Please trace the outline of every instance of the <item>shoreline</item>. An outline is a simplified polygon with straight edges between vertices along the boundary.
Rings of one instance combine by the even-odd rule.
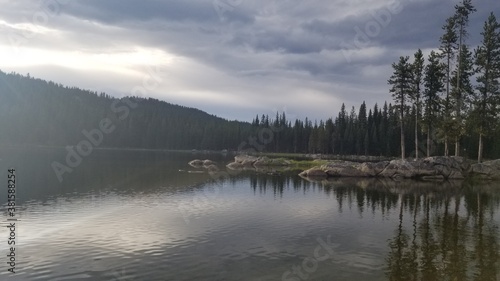
[[[226,167],[232,170],[251,169],[263,169],[289,168],[304,169],[299,175],[305,178],[314,178],[318,179],[327,178],[347,178],[351,177],[362,178],[388,178],[396,180],[404,179],[431,180],[463,180],[468,179],[491,180],[500,180],[500,159],[476,163],[462,157],[448,156],[436,156],[411,160],[398,160],[371,162],[355,162],[343,160],[312,159],[304,160],[296,160],[282,157],[278,158],[271,158],[267,156],[256,157],[252,155],[240,154],[235,156],[234,162],[230,163]]]

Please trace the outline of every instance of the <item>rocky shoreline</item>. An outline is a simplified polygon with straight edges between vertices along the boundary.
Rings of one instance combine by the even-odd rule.
[[[471,178],[475,179],[496,180],[500,180],[500,159],[478,163],[474,163],[462,157],[455,157],[436,156],[413,160],[398,160],[374,162],[357,162],[338,160],[331,161],[317,160],[306,163],[313,167],[298,174],[304,178],[313,179],[350,178],[375,178],[398,179],[439,180],[462,180]],[[270,158],[265,156],[260,157],[245,155],[236,155],[233,163],[229,163],[226,167],[231,170],[272,170],[296,168],[301,161],[296,161],[284,158]],[[210,172],[214,172],[219,170],[215,163],[210,160],[194,160],[188,163],[195,168],[205,168]]]
[[[404,160],[399,160],[385,161],[373,163],[369,162],[360,163],[345,161],[336,161],[330,162],[324,165],[314,167],[299,174],[303,177],[312,178],[358,177],[379,177],[397,179],[410,179],[433,180],[477,178],[478,179],[500,179],[500,159],[486,162],[473,164],[467,160],[461,157],[453,157],[435,156],[412,161]]]

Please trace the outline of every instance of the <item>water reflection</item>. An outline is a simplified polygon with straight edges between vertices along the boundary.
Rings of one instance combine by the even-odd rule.
[[[199,185],[211,179],[207,173],[195,174],[188,172],[193,169],[186,162],[200,155],[190,153],[176,152],[110,150],[96,150],[86,158],[84,158],[81,164],[68,173],[63,174],[63,181],[59,182],[55,173],[51,166],[54,161],[65,163],[66,151],[61,148],[8,148],[0,146],[0,176],[6,179],[6,170],[11,167],[16,168],[20,184],[18,190],[18,201],[21,203],[28,200],[45,200],[54,196],[91,193],[110,191],[118,193],[147,193],[162,192],[167,188],[174,192],[181,191],[187,187]],[[221,165],[225,165],[229,156],[216,154],[209,156]],[[6,202],[6,193],[0,192],[0,202]]]
[[[333,188],[341,209],[346,197],[351,208],[354,196],[360,214],[368,208],[374,212],[378,209],[382,214],[397,210],[399,223],[388,243],[390,251],[386,259],[387,265],[387,276],[389,280],[489,280],[497,280],[499,268],[499,215],[500,197],[498,193],[498,185],[484,183],[475,187],[469,183],[459,182],[426,182],[381,180],[353,181],[348,179],[325,185],[325,190]]]
[[[71,279],[77,275],[82,280],[109,280],[118,273],[135,280],[280,280],[283,273],[300,263],[314,252],[316,238],[331,236],[338,245],[332,262],[321,264],[308,280],[499,280],[499,265],[500,185],[493,183],[435,182],[400,181],[374,179],[334,179],[327,181],[309,181],[296,176],[296,171],[270,174],[266,172],[244,171],[216,180],[208,174],[189,174],[187,162],[193,159],[192,155],[148,152],[95,152],[62,183],[56,181],[49,164],[60,153],[55,151],[13,153],[0,151],[2,162],[16,162],[21,180],[23,227],[24,275],[13,280],[52,280],[56,277]],[[219,156],[208,156],[222,167],[232,159]],[[179,209],[180,204],[186,211],[191,223],[186,223]],[[94,193],[101,196],[92,200],[88,193]]]
[[[271,189],[276,196],[281,196],[291,184],[295,191],[319,190],[334,197],[338,204],[339,213],[343,212],[344,208],[356,208],[361,216],[367,212],[374,214],[379,213],[383,216],[392,215],[398,222],[392,236],[387,241],[388,253],[386,259],[386,276],[388,280],[402,281],[413,280],[453,280],[496,281],[500,276],[499,216],[500,198],[500,185],[491,182],[471,183],[460,181],[443,182],[395,181],[388,179],[331,179],[327,181],[304,181],[296,177],[250,176],[253,191],[261,193]]]
[[[409,194],[401,196],[399,202],[399,224],[392,237],[389,241],[390,253],[387,258],[388,274],[388,280],[497,280],[499,255],[498,234],[498,209],[500,200],[498,196],[482,192],[476,192],[466,187],[453,193],[446,193],[446,196],[432,197],[427,194],[421,195]],[[411,226],[405,225],[407,221],[411,221]]]

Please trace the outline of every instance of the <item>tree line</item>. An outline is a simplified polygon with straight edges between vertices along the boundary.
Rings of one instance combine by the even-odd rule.
[[[471,0],[464,0],[455,6],[455,14],[446,19],[441,37],[439,50],[432,50],[426,61],[420,49],[415,53],[412,60],[407,56],[401,56],[398,62],[393,63],[392,67],[394,71],[388,82],[399,116],[401,158],[405,160],[406,146],[405,128],[411,122],[406,118],[408,107],[412,107],[415,112],[413,118],[415,133],[415,151],[418,157],[419,146],[418,129],[423,130],[427,136],[426,155],[430,155],[431,137],[434,133],[444,146],[444,155],[448,156],[450,152],[450,146],[454,143],[454,155],[459,156],[464,153],[461,146],[467,138],[474,136],[478,138],[477,149],[477,158],[479,163],[483,160],[485,148],[485,142],[487,138],[495,135],[495,131],[498,124],[498,113],[500,109],[500,26],[493,12],[489,16],[485,23],[481,33],[482,41],[472,52],[467,44],[469,16],[476,11]]]
[[[112,133],[104,136],[100,147],[113,148],[129,148],[198,150],[240,150],[243,143],[251,143],[248,139],[256,139],[266,130],[273,128],[272,138],[266,137],[266,141],[258,146],[259,151],[268,152],[385,156],[398,156],[400,152],[400,124],[398,107],[386,102],[380,107],[376,104],[369,109],[363,101],[357,110],[354,106],[348,110],[343,103],[337,116],[326,120],[289,120],[285,113],[277,113],[272,117],[265,115],[257,115],[251,123],[225,120],[196,109],[176,105],[150,98],[131,97],[124,99],[113,98],[106,94],[84,90],[13,73],[7,74],[0,71],[0,145],[29,145],[62,146],[75,145],[85,138],[83,130],[89,131],[98,128],[101,120],[108,118],[116,128]],[[424,133],[419,129],[415,131],[416,108],[407,106],[403,115],[405,125],[404,130],[405,141],[424,138]],[[500,147],[494,143],[500,136],[500,130],[495,130],[485,137],[485,153],[490,158],[500,158]],[[475,131],[471,130],[461,140],[466,157],[476,157],[474,147],[478,146]],[[434,155],[444,154],[444,147],[437,134],[431,136],[429,154]],[[136,105],[125,113],[113,110],[113,104],[127,99]],[[416,156],[415,148],[406,147],[406,155]],[[424,146],[417,149],[423,154]]]

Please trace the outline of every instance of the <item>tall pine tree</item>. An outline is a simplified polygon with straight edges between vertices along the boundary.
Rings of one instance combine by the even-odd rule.
[[[415,158],[418,159],[419,155],[419,143],[418,139],[419,127],[418,121],[420,117],[420,105],[421,91],[421,87],[423,80],[423,75],[425,59],[424,59],[422,51],[419,49],[414,56],[414,61],[412,65],[412,72],[413,84],[412,99],[414,103],[415,111]]]
[[[425,86],[423,94],[424,112],[423,121],[427,134],[427,140],[426,151],[427,157],[431,157],[431,136],[438,116],[437,115],[441,107],[441,101],[440,94],[444,89],[445,86],[443,82],[445,78],[445,65],[440,62],[440,57],[436,52],[432,51],[428,58],[428,63],[425,68],[424,85]]]
[[[450,97],[451,75],[451,70],[453,61],[457,47],[457,35],[455,30],[456,24],[456,18],[453,16],[446,20],[446,22],[442,29],[445,32],[440,39],[440,50],[443,57],[445,61],[446,85],[446,96],[443,102],[444,104],[444,112],[443,119],[441,123],[441,128],[443,133],[443,137],[445,145],[445,156],[449,155],[448,141],[448,137],[450,129],[451,115],[450,117],[451,109]]]
[[[389,85],[391,85],[390,91],[399,111],[400,122],[401,152],[401,156],[402,160],[405,160],[405,145],[404,122],[404,114],[407,101],[411,98],[412,85],[412,71],[408,56],[405,57],[401,56],[398,63],[393,63],[392,66],[394,70],[393,74],[388,81]]]
[[[475,60],[478,74],[477,78],[478,86],[477,84],[478,95],[475,101],[474,108],[474,112],[473,116],[479,136],[478,158],[478,162],[482,162],[483,158],[484,142],[484,136],[489,132],[488,130],[494,122],[494,118],[498,115],[498,109],[500,93],[500,88],[499,84],[500,78],[500,26],[494,14],[492,12],[484,25],[483,31],[481,34],[483,37],[481,45],[477,49],[475,55]]]
[[[468,33],[467,29],[469,21],[470,14],[476,11],[471,2],[471,0],[463,0],[460,4],[455,6],[455,22],[456,34],[458,34],[458,52],[457,65],[455,73],[455,81],[454,85],[456,85],[452,92],[453,96],[455,112],[453,122],[453,130],[455,141],[455,156],[459,156],[460,152],[460,138],[463,134],[462,107],[464,96],[462,79],[469,77],[462,75],[462,71],[467,71],[463,65],[468,63],[466,60],[468,51],[463,49],[466,48],[465,41],[468,37]]]

